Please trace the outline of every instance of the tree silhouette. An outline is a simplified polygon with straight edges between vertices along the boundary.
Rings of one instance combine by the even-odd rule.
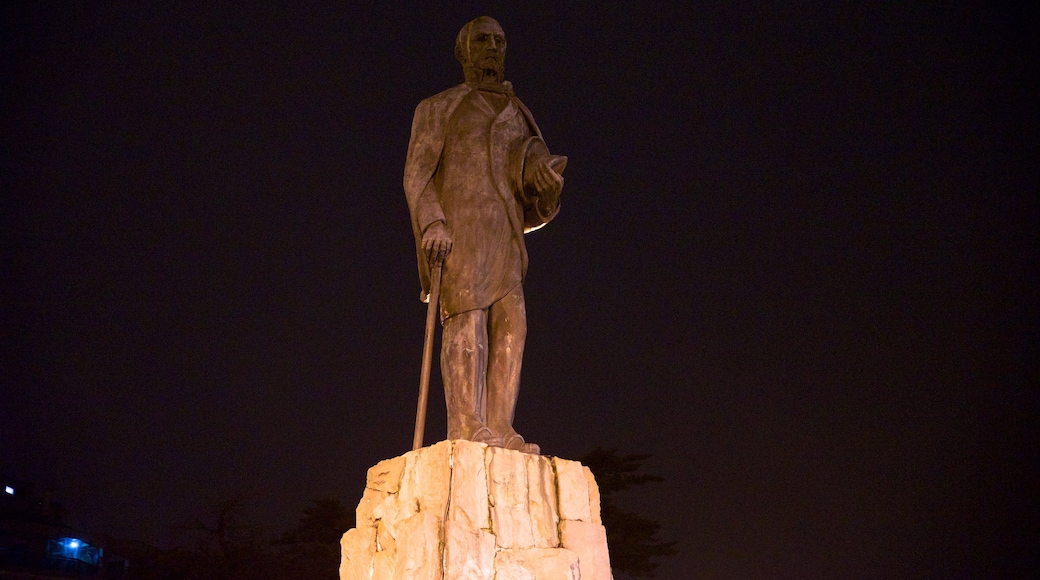
[[[274,544],[282,547],[286,563],[290,567],[296,578],[327,578],[331,580],[337,578],[340,561],[340,539],[344,532],[354,527],[355,512],[345,507],[340,500],[332,498],[312,500],[312,505],[303,510],[303,514],[295,527],[285,532]]]
[[[659,477],[641,472],[642,464],[651,456],[642,454],[618,455],[617,450],[598,447],[579,459],[593,472],[599,486],[601,501],[601,515],[606,532],[612,569],[616,572],[624,572],[635,578],[652,578],[658,565],[652,558],[677,555],[674,541],[662,542],[656,536],[660,528],[659,523],[636,513],[622,509],[614,503],[618,493],[646,483],[664,481]]]
[[[268,533],[244,522],[245,500],[233,498],[214,505],[204,517],[175,527],[190,540],[190,545],[163,549],[141,542],[129,540],[112,541],[120,553],[129,557],[130,567],[123,580],[336,580],[338,576],[339,552],[338,537],[352,525],[353,517],[335,500],[313,500],[315,505],[304,510],[299,524],[273,542],[263,539]],[[333,533],[330,527],[344,526]]]
[[[276,580],[282,577],[280,562],[265,550],[264,542],[260,540],[257,530],[252,526],[243,523],[244,499],[234,498],[214,506],[205,520],[199,519],[187,525],[177,526],[194,540],[195,548],[191,551],[180,549],[166,553],[177,561],[178,567],[187,573],[186,578],[194,580]]]

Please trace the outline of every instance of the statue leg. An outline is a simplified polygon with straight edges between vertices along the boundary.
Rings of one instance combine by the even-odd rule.
[[[443,321],[441,360],[441,368],[447,411],[448,438],[473,440],[491,443],[500,442],[486,429],[486,371],[488,359],[487,310],[472,310],[454,315]]]
[[[514,413],[519,392],[521,367],[527,329],[525,301],[522,286],[518,285],[515,289],[490,307],[488,324],[489,346],[487,381],[487,423],[492,432],[503,439],[503,446],[537,454],[539,446],[527,443],[513,428]]]

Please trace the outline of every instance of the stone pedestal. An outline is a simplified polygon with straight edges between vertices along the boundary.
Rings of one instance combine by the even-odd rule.
[[[366,488],[357,509],[356,527],[343,535],[340,580],[611,580],[605,532],[600,519],[598,488],[589,469],[574,461],[526,454],[462,440],[442,442],[377,464],[369,470]]]

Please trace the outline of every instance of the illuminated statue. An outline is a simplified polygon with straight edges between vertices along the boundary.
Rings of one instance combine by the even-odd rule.
[[[415,111],[403,180],[415,238],[424,301],[441,272],[439,315],[443,326],[441,364],[448,414],[448,438],[470,440],[538,454],[539,447],[526,441],[512,428],[526,333],[526,312],[522,283],[528,266],[523,234],[544,226],[558,214],[566,157],[550,155],[531,113],[514,94],[510,83],[504,80],[505,36],[497,21],[483,16],[465,25],[456,38],[455,55],[462,64],[466,82],[422,101]]]

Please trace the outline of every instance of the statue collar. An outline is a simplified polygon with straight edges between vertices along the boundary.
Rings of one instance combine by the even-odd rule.
[[[500,83],[491,81],[493,82],[476,83],[478,82],[467,82],[466,84],[472,89],[491,92],[501,94],[510,97],[514,96],[512,85],[510,81],[504,81]]]

